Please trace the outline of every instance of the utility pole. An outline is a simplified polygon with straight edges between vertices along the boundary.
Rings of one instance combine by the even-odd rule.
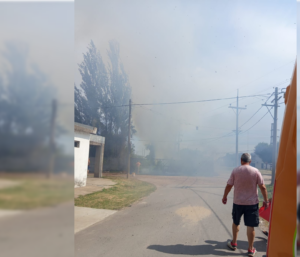
[[[57,101],[54,99],[53,98],[52,105],[52,110],[50,124],[50,131],[49,144],[50,154],[49,163],[48,172],[46,175],[47,178],[49,178],[52,176],[54,168],[55,158],[55,142],[54,138],[55,130],[55,124],[57,112]]]
[[[275,90],[275,94],[274,111],[274,117],[273,134],[273,150],[272,167],[272,185],[274,184],[275,180],[276,165],[277,161],[277,120],[278,120],[277,116],[278,102],[278,87],[276,87]]]
[[[178,154],[179,156],[180,148],[180,131],[178,134]]]
[[[129,179],[130,171],[130,165],[131,149],[131,144],[130,140],[131,134],[131,98],[129,101],[129,112],[128,129],[128,164],[127,175],[127,179]]]
[[[235,129],[236,135],[236,166],[239,166],[238,148],[238,137],[239,133],[238,122],[239,110],[246,109],[245,107],[239,107],[239,92],[237,89],[237,101],[236,105],[238,106],[235,107],[230,105],[229,108],[236,109],[236,131]]]
[[[278,101],[281,97],[278,98],[278,87],[275,87],[274,98],[271,102],[275,104],[262,104],[262,106],[266,106],[273,119],[272,132],[274,133],[271,133],[272,137],[272,146],[273,150],[272,155],[272,174],[271,185],[274,185],[275,180],[275,176],[277,159],[277,122],[278,118],[277,115],[279,104],[278,106]],[[271,113],[269,108],[267,107],[274,107],[274,117]]]
[[[249,152],[249,146],[248,148],[249,138],[249,132],[247,130],[247,152]]]
[[[271,130],[270,143],[271,147],[273,144],[273,127],[274,123],[271,123]]]

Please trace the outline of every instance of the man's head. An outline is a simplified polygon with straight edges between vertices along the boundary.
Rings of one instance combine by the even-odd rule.
[[[243,165],[252,163],[251,162],[251,155],[248,153],[243,153],[241,157],[241,164]]]

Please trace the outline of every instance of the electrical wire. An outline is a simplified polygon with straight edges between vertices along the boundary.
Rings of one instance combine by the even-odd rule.
[[[262,105],[248,120],[239,127],[239,129],[242,127],[252,119],[263,107]],[[265,102],[266,104],[267,102],[274,93],[272,93]]]
[[[250,130],[252,128],[260,122],[269,112],[270,111],[266,112],[262,118],[258,120],[255,124],[245,131],[244,131],[239,134],[243,134]]]
[[[287,63],[268,72],[254,80],[245,84],[241,87],[238,89],[243,88],[248,85],[262,78],[263,77],[267,76],[268,75],[276,70],[281,68],[291,63],[295,63],[295,61],[291,61]]]
[[[227,98],[220,98],[203,100],[193,101],[175,102],[171,102],[153,103],[132,103],[131,106],[144,106],[148,105],[152,106],[157,105],[167,105],[182,104],[195,103],[210,102],[214,101],[227,100],[236,99],[236,97],[229,97]],[[270,94],[262,94],[260,95],[253,95],[243,96],[239,96],[239,98],[244,98],[260,96],[266,96]],[[107,106],[103,108],[111,108],[122,107],[126,107],[130,105],[128,104],[124,104],[126,105],[112,106]]]

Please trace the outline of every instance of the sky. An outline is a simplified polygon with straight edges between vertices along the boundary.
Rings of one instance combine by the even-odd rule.
[[[107,51],[109,40],[117,40],[120,45],[120,54],[132,88],[132,102],[137,103],[150,103],[192,101],[221,98],[236,97],[238,88],[240,96],[273,93],[275,86],[279,87],[279,91],[289,85],[296,59],[296,3],[291,1],[162,1],[141,2],[137,1],[105,1],[77,0],[75,4],[75,58],[77,64],[81,62],[88,43],[92,40],[100,51],[104,60],[108,61]],[[154,140],[161,158],[167,158],[166,153],[176,148],[176,140],[181,139],[180,148],[193,148],[218,154],[235,153],[235,138],[234,133],[236,116],[233,110],[227,107],[236,105],[236,99],[211,102],[157,106],[133,107],[133,121],[137,131],[133,139],[137,153],[142,154],[148,141],[137,140]],[[270,142],[270,133],[272,118],[269,113],[259,122],[268,110],[264,106],[253,118],[241,128],[243,132],[257,123],[253,128],[239,136],[239,151],[252,151],[258,142]],[[240,125],[247,121],[261,106],[267,98],[260,97],[240,98],[240,106],[247,105],[247,109],[241,110],[239,115]],[[284,112],[284,103],[278,110],[278,129],[280,129]],[[79,85],[81,80],[76,64],[75,67],[75,83]],[[231,132],[232,136],[211,140],[207,139],[221,137]]]

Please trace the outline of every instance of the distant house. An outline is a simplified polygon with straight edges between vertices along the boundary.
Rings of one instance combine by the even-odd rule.
[[[93,166],[94,168],[94,177],[98,177],[98,178],[102,177],[103,165],[103,158],[104,152],[105,138],[100,136],[96,135],[97,131],[97,128],[75,122],[74,127],[74,171],[75,187],[81,186],[85,186],[87,178],[88,163],[90,152],[91,145],[95,148],[95,153]]]
[[[251,154],[252,160],[250,165],[258,169],[272,170],[271,169],[271,164],[267,164],[263,162],[261,158],[257,155],[253,153]]]

